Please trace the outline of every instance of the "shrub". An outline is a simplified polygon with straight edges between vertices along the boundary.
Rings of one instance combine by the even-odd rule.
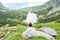
[[[54,23],[60,23],[60,20],[58,20]]]
[[[28,23],[27,22],[21,21],[22,26],[23,25],[28,26]]]
[[[20,24],[20,20],[18,19],[7,19],[7,21],[10,25],[8,26],[14,26],[18,24]]]
[[[0,28],[1,27],[4,25],[0,24]]]
[[[35,24],[32,26],[39,28],[43,27],[42,26],[42,24]]]

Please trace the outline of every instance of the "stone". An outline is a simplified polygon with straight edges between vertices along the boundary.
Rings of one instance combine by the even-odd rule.
[[[57,36],[57,32],[53,29],[48,27],[45,27],[37,29],[39,30],[48,34],[48,35]]]

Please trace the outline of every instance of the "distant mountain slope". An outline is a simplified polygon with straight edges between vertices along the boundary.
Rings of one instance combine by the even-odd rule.
[[[6,8],[5,7],[0,1],[0,9]]]
[[[55,21],[60,19],[60,0],[50,0],[50,6],[54,7],[49,11],[48,10],[47,15],[44,16],[43,19],[40,20],[39,18],[40,23],[41,22],[48,22]],[[48,2],[47,1],[47,3],[48,3]]]
[[[60,0],[51,0],[49,1],[43,5],[39,6],[30,7],[21,9],[22,10],[28,12],[32,10],[37,14],[40,22],[41,22],[45,21],[48,22],[58,20],[60,19],[59,14],[60,16],[60,11],[59,13],[60,9]],[[54,19],[55,20],[53,20],[53,19]],[[44,21],[42,21],[42,20],[43,20]],[[47,20],[48,21],[46,21],[46,20]]]
[[[28,12],[32,10],[33,11],[37,13],[38,15],[41,14],[39,15],[45,14],[46,15],[53,7],[51,5],[49,0],[48,2],[43,5],[30,7],[20,9],[20,10]]]
[[[3,25],[9,24],[13,24],[16,25],[13,23],[17,22],[16,23],[18,22],[19,24],[20,21],[25,19],[26,17],[26,12],[22,11],[9,9],[2,5],[4,4],[0,3],[0,26]],[[24,15],[24,13],[25,13],[25,14]]]

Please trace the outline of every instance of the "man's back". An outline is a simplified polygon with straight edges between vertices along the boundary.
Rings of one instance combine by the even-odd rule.
[[[30,37],[35,36],[36,30],[32,27],[28,27],[30,28],[27,28],[26,32],[27,30],[27,36]]]

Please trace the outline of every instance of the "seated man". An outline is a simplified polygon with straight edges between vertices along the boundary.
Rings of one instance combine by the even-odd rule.
[[[32,36],[36,36],[36,30],[32,27],[32,23],[29,23],[29,28],[28,26],[27,30],[22,33],[23,37],[30,39]]]
[[[29,23],[29,26],[26,31],[25,30],[22,34],[23,37],[27,38],[27,40],[29,40],[31,37],[36,36],[41,36],[45,37],[49,40],[55,40],[53,37],[46,33],[42,31],[36,31],[35,28],[32,27],[32,23]]]

